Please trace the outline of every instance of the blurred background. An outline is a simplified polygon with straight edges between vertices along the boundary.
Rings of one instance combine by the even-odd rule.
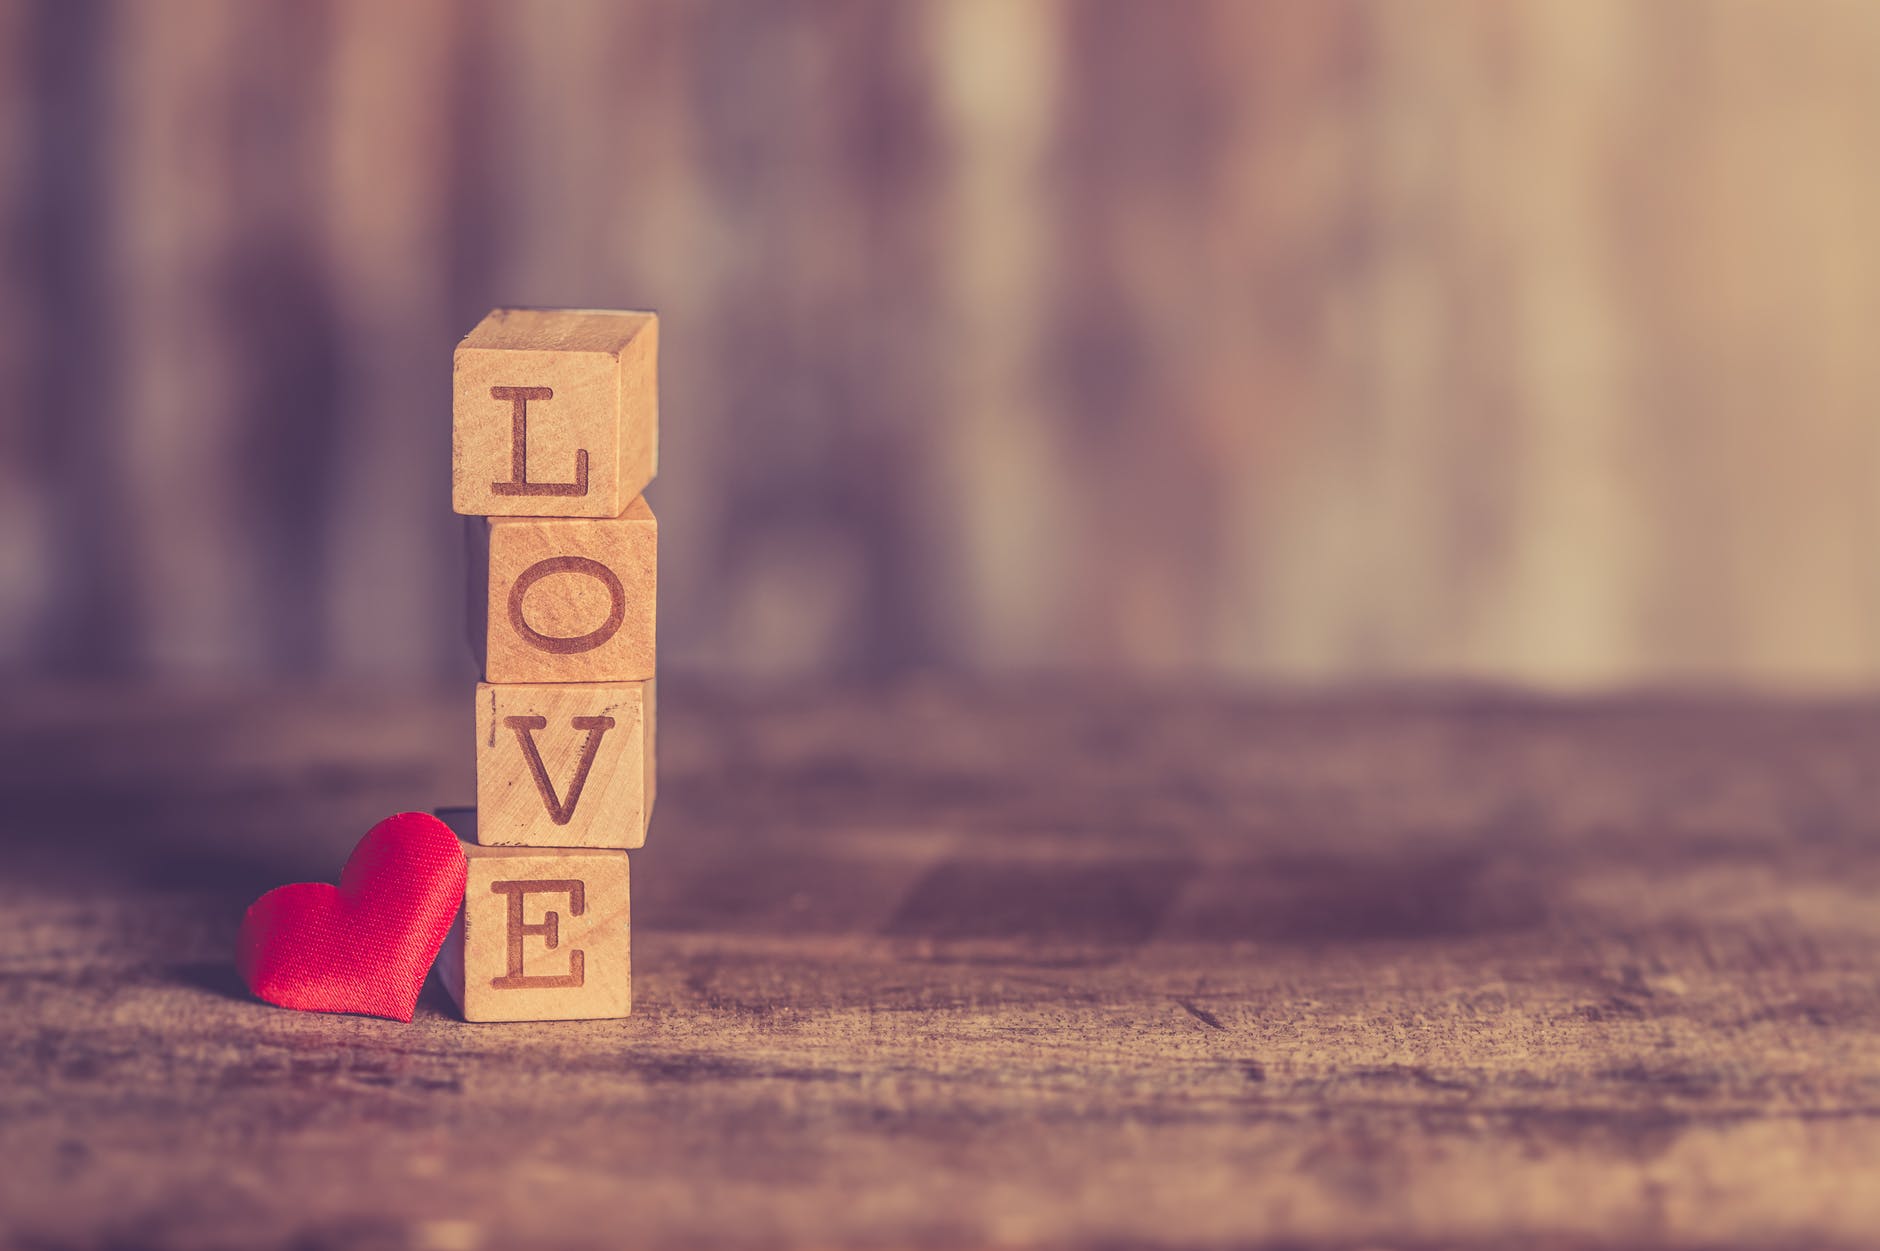
[[[662,315],[661,665],[740,678],[848,679],[919,669],[996,674],[1068,669],[1217,682],[1480,678],[1568,688],[1703,683],[1809,690],[1880,686],[1880,5],[1861,3],[1384,2],[1139,0],[538,3],[0,1],[0,674],[188,679],[465,677],[459,524],[449,510],[449,369],[452,344],[493,304],[653,307]]]

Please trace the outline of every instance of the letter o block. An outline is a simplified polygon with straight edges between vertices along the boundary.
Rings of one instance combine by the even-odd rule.
[[[654,677],[657,561],[657,521],[643,499],[636,499],[620,517],[604,520],[498,518],[470,524],[473,544],[471,574],[486,585],[487,597],[474,596],[473,637],[482,633],[484,677],[492,683],[546,683],[644,681]]]
[[[453,508],[461,514],[485,516],[617,517],[657,474],[657,319],[653,314],[603,311],[499,309],[492,312],[456,347],[453,372]]]

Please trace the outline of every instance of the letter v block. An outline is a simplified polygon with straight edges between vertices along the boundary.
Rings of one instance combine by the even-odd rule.
[[[657,320],[654,314],[612,311],[496,309],[459,343],[453,361],[453,507],[458,513],[483,516],[615,517],[621,514],[657,472]]]
[[[649,682],[552,684],[478,684],[476,699],[477,842],[488,845],[626,849],[643,847],[655,795],[654,733],[655,683]]]
[[[472,638],[481,641],[484,678],[497,683],[644,681],[654,677],[657,558],[657,522],[644,500],[636,498],[621,517],[608,519],[510,518],[471,520]]]

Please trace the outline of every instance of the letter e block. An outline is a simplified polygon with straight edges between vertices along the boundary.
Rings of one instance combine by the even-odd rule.
[[[654,794],[654,682],[548,684],[478,684],[476,710],[477,842],[487,845],[564,847],[637,848],[644,845]]]
[[[471,523],[471,577],[487,588],[487,596],[475,597],[472,637],[482,636],[484,677],[491,683],[550,683],[644,681],[654,677],[657,544],[657,522],[643,499],[636,499],[621,517],[603,520],[501,518]]]
[[[453,421],[453,508],[460,514],[490,516],[616,517],[637,497],[657,473],[657,318],[651,313],[575,310],[499,309],[491,312],[457,347],[454,358]]]
[[[614,850],[489,847],[466,844],[464,848],[469,867],[464,907],[439,956],[437,971],[468,1022],[600,1019],[628,1016],[631,1005],[628,853]]]

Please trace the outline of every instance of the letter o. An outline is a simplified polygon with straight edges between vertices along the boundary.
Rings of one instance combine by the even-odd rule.
[[[516,633],[532,646],[553,654],[575,654],[589,651],[601,646],[611,639],[624,622],[626,603],[625,591],[618,577],[609,567],[597,560],[580,556],[558,556],[543,559],[525,569],[514,582],[508,600],[509,621]],[[600,627],[586,634],[564,637],[543,634],[528,625],[522,612],[525,594],[536,582],[558,573],[582,574],[595,578],[607,588],[610,596],[610,610],[607,618]]]

